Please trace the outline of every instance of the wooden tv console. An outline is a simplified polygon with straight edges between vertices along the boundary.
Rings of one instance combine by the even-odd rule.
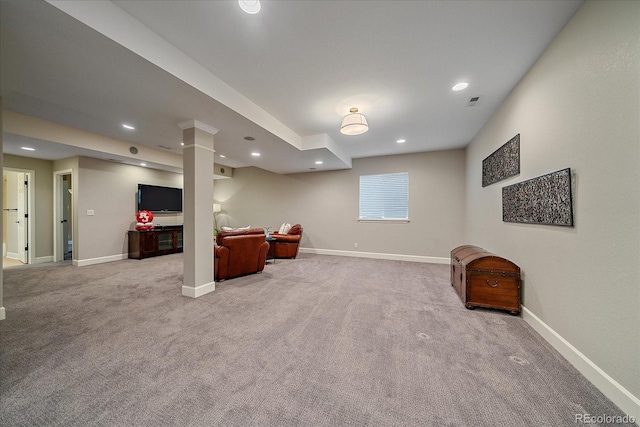
[[[129,258],[137,259],[182,252],[183,250],[183,225],[177,225],[175,226],[159,226],[152,230],[141,231],[135,230],[128,231],[129,243]]]

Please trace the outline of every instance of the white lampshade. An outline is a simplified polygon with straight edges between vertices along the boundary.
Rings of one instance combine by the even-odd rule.
[[[249,14],[254,14],[258,13],[261,9],[261,5],[259,0],[238,0],[239,5],[241,9],[245,12]]]
[[[368,123],[364,115],[358,112],[358,108],[350,108],[350,114],[346,115],[342,120],[340,131],[342,134],[349,135],[357,135],[362,134],[368,131],[369,127]]]
[[[221,205],[219,204],[214,203],[213,206],[213,211],[214,213],[218,213],[221,212]]]

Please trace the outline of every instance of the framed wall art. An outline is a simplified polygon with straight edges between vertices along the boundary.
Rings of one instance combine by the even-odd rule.
[[[484,159],[482,163],[482,186],[484,187],[516,175],[520,174],[520,134],[518,134],[510,140]]]
[[[563,226],[573,226],[573,213],[571,183],[571,170],[568,168],[502,188],[502,203],[503,221],[508,222],[541,224]]]

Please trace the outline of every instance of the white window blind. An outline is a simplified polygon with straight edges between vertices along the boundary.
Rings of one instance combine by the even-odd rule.
[[[360,176],[359,204],[359,220],[397,220],[408,221],[408,187],[409,177],[408,172],[386,174],[366,175]]]

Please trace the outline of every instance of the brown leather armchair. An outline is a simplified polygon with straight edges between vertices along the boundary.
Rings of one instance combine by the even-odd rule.
[[[270,244],[266,242],[266,237],[264,229],[260,228],[249,229],[236,231],[222,231],[216,237],[216,245],[214,249],[215,256],[214,269],[215,280],[218,281],[263,271],[265,265],[267,252]]]
[[[300,224],[294,224],[287,234],[271,233],[270,235],[273,240],[270,240],[269,257],[278,258],[296,258],[299,249],[299,245],[303,234],[303,229]]]

